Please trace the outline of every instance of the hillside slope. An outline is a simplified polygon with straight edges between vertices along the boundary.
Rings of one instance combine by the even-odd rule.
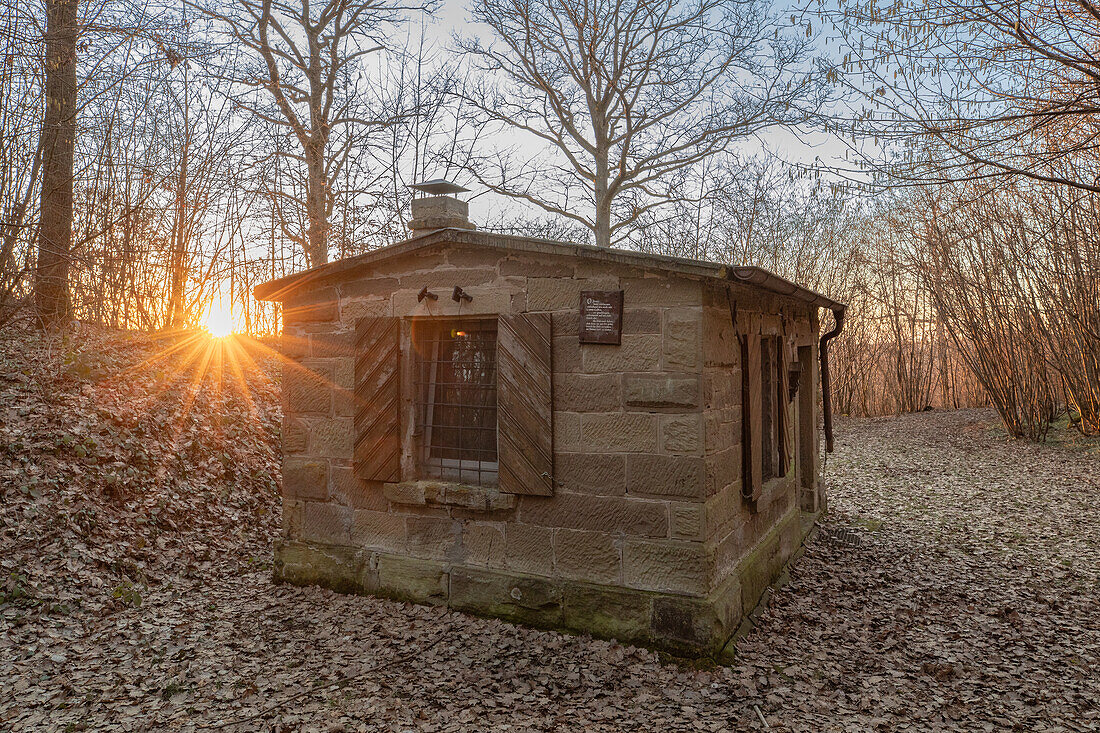
[[[280,420],[276,357],[263,344],[244,338],[217,340],[195,333],[155,336],[84,327],[51,339],[30,330],[9,330],[0,334],[0,597],[6,621],[79,608],[104,612],[119,604],[138,604],[144,589],[176,576],[200,573],[215,554],[245,560],[267,558],[278,518],[278,435]]]
[[[737,642],[737,660],[727,668],[677,664],[643,648],[531,629],[436,608],[272,584],[269,549],[277,531],[278,359],[261,344],[122,334],[86,329],[66,341],[48,341],[27,332],[0,336],[0,731],[86,730],[379,731],[825,731],[1100,731],[1100,452],[1066,445],[1035,446],[1007,440],[992,410],[926,413],[873,420],[838,419],[837,448],[825,469],[831,509],[768,602],[753,618],[755,628]]]

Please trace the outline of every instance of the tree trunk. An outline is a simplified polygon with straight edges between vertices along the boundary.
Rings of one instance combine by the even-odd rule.
[[[595,226],[594,230],[596,247],[611,247],[611,200],[608,183],[610,176],[608,151],[601,147],[597,152],[595,188]]]
[[[324,145],[310,145],[305,150],[308,177],[306,197],[308,224],[308,229],[306,247],[307,263],[309,267],[315,267],[327,263],[328,257],[327,182],[324,155]]]
[[[171,277],[168,327],[175,328],[181,327],[185,318],[184,297],[184,288],[187,277],[186,267],[187,225],[186,197],[187,195],[190,134],[188,135],[181,155],[179,173],[177,181],[176,198],[171,256]]]
[[[35,289],[35,300],[38,314],[43,324],[49,328],[62,324],[70,315],[68,280],[72,242],[74,153],[76,126],[76,53],[78,0],[46,0],[47,22],[46,32],[45,97],[46,105],[42,130],[43,163],[40,222]]]

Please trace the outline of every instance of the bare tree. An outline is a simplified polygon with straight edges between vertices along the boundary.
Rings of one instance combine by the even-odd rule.
[[[0,56],[4,60],[0,67],[0,96],[4,101],[0,108],[0,326],[8,321],[26,300],[34,230],[32,224],[37,218],[36,195],[41,163],[41,145],[43,141],[38,129],[43,118],[41,91],[39,84],[40,60],[32,51],[35,22],[25,10],[5,4],[3,18],[0,22]]]
[[[824,89],[809,62],[810,40],[788,38],[764,2],[747,0],[477,0],[472,19],[489,27],[496,38],[488,44],[472,38],[460,42],[461,50],[485,74],[481,82],[458,93],[475,110],[474,125],[497,124],[514,143],[473,158],[467,167],[480,183],[495,192],[535,204],[550,213],[568,218],[591,230],[599,247],[622,240],[641,215],[668,200],[675,176],[737,140],[777,125],[795,125],[810,119],[820,104]]]
[[[313,5],[306,0],[236,0],[233,12],[221,11],[221,3],[210,3],[203,11],[220,22],[234,42],[253,54],[243,61],[243,67],[230,71],[235,81],[247,89],[261,91],[270,105],[250,93],[238,97],[240,104],[268,123],[289,132],[297,144],[297,153],[286,153],[305,168],[304,190],[298,203],[305,212],[305,229],[284,225],[284,234],[302,247],[309,267],[328,261],[329,220],[334,206],[332,188],[347,161],[350,126],[385,126],[393,120],[373,116],[359,107],[356,82],[364,58],[385,48],[387,31],[414,7],[382,0],[327,0]],[[274,191],[273,196],[288,196],[286,191]]]
[[[857,149],[857,157],[888,175],[886,183],[916,185],[1017,176],[1100,192],[1096,152],[1100,152],[1100,102],[1095,91],[1100,79],[1100,5],[1092,0],[943,0],[931,4],[922,0],[841,0],[835,12],[826,14],[847,41],[844,60],[849,86],[863,101],[850,121],[850,130],[873,139],[875,146]],[[1073,170],[1064,166],[1068,158],[1078,163]]]

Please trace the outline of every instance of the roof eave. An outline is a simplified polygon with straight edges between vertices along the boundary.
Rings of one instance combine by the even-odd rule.
[[[847,307],[825,296],[791,282],[762,268],[751,266],[731,266],[697,260],[549,240],[462,229],[440,229],[353,257],[326,264],[255,286],[253,293],[258,300],[283,302],[301,288],[317,285],[370,267],[378,262],[442,242],[497,248],[504,250],[556,255],[568,255],[645,268],[658,268],[688,276],[721,279],[745,283],[817,306],[842,311]]]

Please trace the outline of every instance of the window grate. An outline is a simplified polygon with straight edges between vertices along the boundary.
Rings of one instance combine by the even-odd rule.
[[[462,321],[420,321],[414,324],[413,334],[416,357],[416,383],[418,430],[420,437],[420,468],[426,476],[476,485],[496,485],[498,477],[497,441],[496,320],[466,320]]]

